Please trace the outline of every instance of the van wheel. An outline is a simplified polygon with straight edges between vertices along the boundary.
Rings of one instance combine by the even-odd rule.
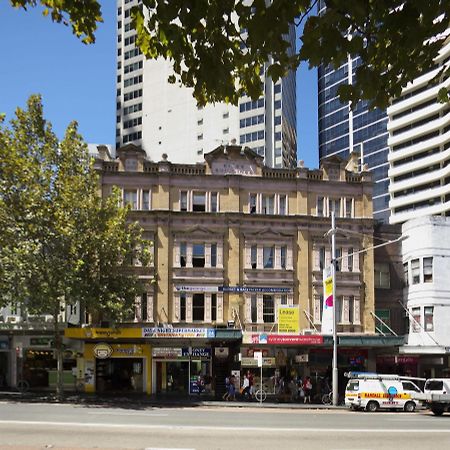
[[[416,406],[414,402],[410,401],[404,405],[404,410],[405,412],[409,412],[411,413],[415,411]]]
[[[366,409],[366,410],[370,412],[374,412],[378,411],[379,407],[379,406],[378,402],[374,401],[371,401],[367,404]]]
[[[444,408],[440,406],[433,406],[432,405],[431,410],[435,416],[441,416],[444,412]]]

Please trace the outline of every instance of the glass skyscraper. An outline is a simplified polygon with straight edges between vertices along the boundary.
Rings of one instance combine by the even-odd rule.
[[[332,66],[320,66],[318,72],[319,159],[332,155],[337,155],[346,159],[351,151],[361,152],[361,162],[368,165],[368,169],[373,175],[374,184],[373,193],[374,219],[387,223],[389,219],[389,184],[388,171],[389,167],[388,158],[389,149],[388,145],[387,114],[385,110],[375,109],[370,110],[368,101],[360,101],[351,109],[349,103],[342,103],[337,94],[338,87],[343,84],[351,84],[357,67],[360,63],[359,57],[353,59],[349,57],[347,62],[335,70]],[[325,8],[324,2],[320,2],[319,9],[319,15]]]

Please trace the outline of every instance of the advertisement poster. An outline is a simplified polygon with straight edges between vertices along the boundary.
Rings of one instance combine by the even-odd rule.
[[[289,333],[298,334],[300,330],[299,323],[299,310],[298,306],[280,306],[278,309],[278,333]]]
[[[323,270],[323,281],[324,289],[323,304],[322,323],[321,334],[333,334],[333,304],[334,306],[333,297],[333,287],[332,266],[330,265]]]

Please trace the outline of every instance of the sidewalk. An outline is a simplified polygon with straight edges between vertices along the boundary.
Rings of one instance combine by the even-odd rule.
[[[255,401],[224,401],[215,399],[213,396],[185,396],[145,395],[132,393],[122,394],[89,394],[68,392],[64,394],[64,398],[61,402],[56,399],[54,392],[44,391],[30,391],[23,393],[12,391],[0,391],[0,401],[6,401],[30,403],[56,403],[77,404],[98,405],[102,406],[135,408],[152,407],[178,407],[182,406],[199,407],[204,406],[213,407],[236,408],[271,408],[294,409],[309,409],[313,410],[324,409],[345,409],[345,406],[339,406],[335,407],[331,405],[294,403],[288,402],[279,402],[274,398],[269,398],[261,404]]]

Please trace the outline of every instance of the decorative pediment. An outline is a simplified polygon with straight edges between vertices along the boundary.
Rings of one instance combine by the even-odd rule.
[[[206,236],[209,238],[215,235],[216,236],[221,234],[217,232],[218,231],[212,229],[197,225],[195,225],[195,226],[174,232],[175,236],[186,238],[186,236]]]
[[[264,238],[271,239],[280,238],[293,237],[293,233],[287,233],[279,231],[275,231],[272,229],[267,227],[265,228],[259,229],[252,231],[246,232],[244,233],[244,237],[249,238]]]
[[[259,156],[256,152],[247,147],[243,147],[235,145],[222,145],[211,152],[205,155],[205,159],[209,167],[211,175],[233,175],[256,176],[260,176],[263,165],[263,157]]]

